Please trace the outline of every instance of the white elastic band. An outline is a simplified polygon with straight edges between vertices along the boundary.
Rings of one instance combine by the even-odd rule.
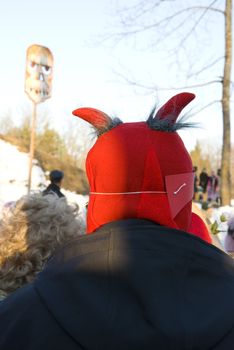
[[[168,192],[162,191],[135,191],[133,192],[118,192],[120,193],[112,192],[90,192],[91,196],[92,194],[97,195],[116,195],[137,194],[165,194]],[[180,190],[188,184],[184,183],[177,189],[177,190],[172,193],[175,195],[177,195],[180,191]]]
[[[115,195],[132,194],[153,194],[157,193],[161,194],[165,193],[164,194],[168,192],[162,191],[137,191],[135,192],[118,192],[120,193],[112,192],[114,193],[108,192],[90,192],[90,194],[101,195]]]
[[[185,183],[181,185],[177,190],[173,192],[174,195],[178,194],[179,191],[185,186],[186,186],[186,183]]]

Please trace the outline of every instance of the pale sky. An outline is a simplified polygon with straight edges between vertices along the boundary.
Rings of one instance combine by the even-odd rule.
[[[105,0],[42,0],[37,3],[27,0],[0,0],[0,42],[1,48],[0,71],[0,118],[8,113],[12,114],[15,124],[24,108],[31,108],[32,104],[24,91],[24,85],[26,54],[26,49],[33,44],[43,45],[50,49],[54,57],[54,71],[52,97],[38,107],[38,114],[42,108],[48,110],[54,124],[58,130],[62,131],[69,126],[72,118],[71,111],[76,108],[83,106],[98,108],[111,115],[115,114],[124,121],[144,121],[156,101],[160,106],[176,93],[183,91],[189,91],[195,93],[197,97],[191,104],[191,108],[210,100],[220,98],[220,87],[215,85],[209,85],[204,88],[192,88],[179,91],[166,91],[148,95],[142,90],[126,84],[115,72],[130,74],[139,81],[143,83],[147,82],[162,87],[179,87],[185,84],[184,67],[173,65],[168,66],[165,53],[145,48],[149,37],[142,35],[139,39],[142,45],[138,46],[134,40],[123,41],[116,45],[109,41],[104,44],[100,43],[100,38],[109,32],[114,32],[117,19],[115,12],[117,2],[127,5],[133,4],[134,0],[119,1]],[[191,119],[192,121],[201,123],[204,128],[191,131],[183,131],[181,135],[188,149],[192,149],[197,139],[208,139],[215,143],[221,143],[222,135],[222,119],[220,105],[215,105]],[[212,59],[213,53],[217,53],[217,57],[223,56],[223,21],[222,16],[216,16],[202,26],[202,30],[197,33],[199,45],[197,50],[190,60],[198,61],[200,57],[205,57],[207,62]],[[211,75],[201,81],[215,80],[222,72],[222,63]],[[221,9],[224,1],[220,0],[215,5]],[[191,40],[190,44],[192,54],[194,48],[194,44]],[[199,0],[187,2],[199,4]],[[176,5],[184,1],[176,0]],[[212,2],[205,0],[201,4]],[[80,125],[77,120],[77,128]]]

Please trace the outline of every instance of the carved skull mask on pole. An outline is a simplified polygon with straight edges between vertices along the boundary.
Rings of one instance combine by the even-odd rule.
[[[25,83],[25,91],[31,100],[36,104],[42,102],[51,97],[51,93],[53,72],[53,56],[51,52],[48,48],[38,45],[31,45],[27,50],[26,72]]]

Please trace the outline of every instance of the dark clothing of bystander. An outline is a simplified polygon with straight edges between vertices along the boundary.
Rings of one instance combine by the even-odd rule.
[[[186,232],[158,225],[148,220],[130,219],[105,224],[93,234],[82,236],[68,244],[55,255],[33,283],[15,292],[0,304],[0,350],[39,350],[43,349],[70,350],[92,349],[113,350],[150,350],[155,349],[172,350],[202,350],[206,349],[221,350],[233,349],[234,339],[233,317],[234,313],[234,262],[230,257],[217,248]]]
[[[60,191],[60,187],[54,183],[52,183],[42,192],[44,196],[45,195],[48,195],[46,194],[54,193],[58,195],[58,197],[65,197],[63,193]]]
[[[209,177],[207,173],[204,171],[203,170],[200,174],[199,179],[199,185],[202,187],[203,193],[206,193],[208,181]]]

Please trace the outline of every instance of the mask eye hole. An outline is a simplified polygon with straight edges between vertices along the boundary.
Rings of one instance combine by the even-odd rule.
[[[46,75],[52,74],[51,73],[51,69],[52,71],[51,67],[43,65],[42,68],[42,72]]]
[[[38,64],[33,61],[30,61],[29,64],[29,68],[33,71],[35,71],[37,69],[38,65]]]

